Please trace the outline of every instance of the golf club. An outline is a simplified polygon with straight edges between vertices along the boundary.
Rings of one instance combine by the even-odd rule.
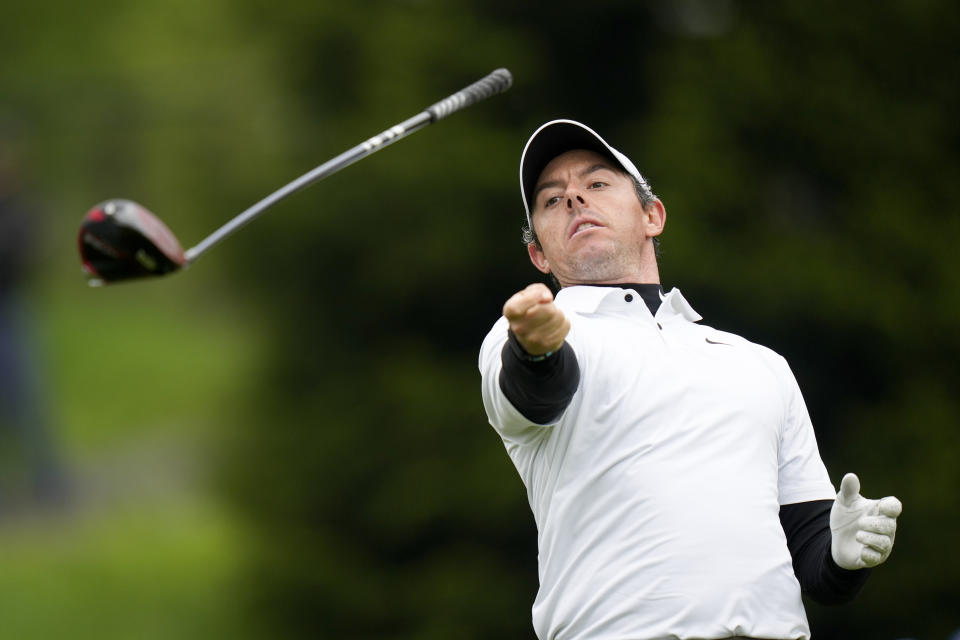
[[[160,219],[140,205],[130,200],[112,199],[96,205],[85,216],[80,226],[78,241],[82,264],[92,287],[122,280],[167,274],[191,265],[198,257],[281,200],[406,136],[457,111],[508,89],[512,83],[512,76],[506,68],[500,68],[478,81],[438,102],[416,115],[386,130],[324,163],[277,190],[236,216],[193,247],[184,251],[176,237]]]

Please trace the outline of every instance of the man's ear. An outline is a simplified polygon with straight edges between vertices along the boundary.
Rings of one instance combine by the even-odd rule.
[[[527,244],[528,254],[533,265],[540,271],[545,274],[550,272],[549,264],[541,248],[534,242]]]
[[[651,203],[644,207],[646,236],[651,237],[658,236],[663,232],[666,219],[666,212],[663,203],[658,199],[654,199]]]

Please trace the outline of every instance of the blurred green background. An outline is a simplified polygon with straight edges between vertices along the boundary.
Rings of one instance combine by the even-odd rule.
[[[789,360],[804,391],[833,481],[856,470],[866,496],[898,495],[906,505],[895,552],[852,605],[808,608],[815,639],[945,639],[960,626],[957,490],[960,486],[958,371],[960,144],[960,16],[950,0],[864,2],[707,0],[525,3],[501,0],[319,2],[254,0],[29,2],[10,0],[0,25],[0,281],[2,285],[0,443],[0,638],[531,638],[530,607],[537,587],[535,530],[521,482],[482,412],[476,363],[477,347],[508,296],[537,277],[520,243],[519,154],[529,133],[544,120],[568,116],[591,124],[642,167],[669,211],[661,271],[666,287],[679,286],[708,323],[769,345]],[[87,208],[111,196],[135,199],[164,219],[187,247],[280,185],[502,65],[515,73],[512,91],[447,119],[292,197],[203,258],[186,274],[98,289],[86,288],[76,253],[76,229]]]

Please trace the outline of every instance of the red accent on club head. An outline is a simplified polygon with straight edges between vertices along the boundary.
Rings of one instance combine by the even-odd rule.
[[[78,246],[82,261],[82,267],[89,277],[98,277],[99,275],[94,267],[84,257],[84,250],[83,245],[84,229],[82,224],[78,234]],[[84,222],[102,222],[106,217],[103,211],[97,205],[88,211],[84,218]]]

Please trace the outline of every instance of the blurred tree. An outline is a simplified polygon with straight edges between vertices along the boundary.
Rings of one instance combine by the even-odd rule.
[[[512,207],[513,150],[517,143],[504,123],[510,120],[509,100],[501,99],[456,115],[324,182],[256,231],[237,237],[239,255],[257,255],[257,261],[238,265],[239,274],[260,287],[278,322],[272,360],[264,372],[264,393],[236,448],[231,483],[259,533],[260,550],[251,569],[251,596],[267,634],[295,637],[366,637],[473,638],[530,636],[530,606],[536,587],[534,529],[511,468],[493,432],[486,429],[476,394],[475,349],[498,310],[486,301],[501,298],[519,271],[511,255],[520,231],[493,219]],[[291,90],[302,96],[297,126],[303,129],[303,164],[315,164],[415,113],[512,58],[523,60],[525,46],[495,26],[454,6],[441,12],[416,3],[386,2],[360,6],[248,3],[249,18],[282,43]]]

